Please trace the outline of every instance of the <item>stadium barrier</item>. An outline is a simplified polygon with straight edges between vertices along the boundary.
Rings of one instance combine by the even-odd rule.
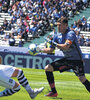
[[[15,66],[18,67],[27,68],[40,69],[44,69],[45,65],[48,65],[46,64],[50,63],[55,60],[62,58],[64,56],[54,55],[39,54],[35,56],[30,56],[32,55],[28,54],[28,48],[20,47],[8,47],[0,46],[0,64],[9,65]],[[90,54],[83,54],[84,59],[86,63],[85,68],[85,73],[90,73],[90,65],[89,67],[90,63]]]

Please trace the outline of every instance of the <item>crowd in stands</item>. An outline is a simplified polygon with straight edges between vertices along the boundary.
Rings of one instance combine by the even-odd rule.
[[[10,2],[10,0],[0,0],[0,12],[2,12],[2,11],[6,13],[7,13],[9,8]]]
[[[90,1],[88,0],[0,0],[0,12],[5,12],[9,13],[12,17],[10,21],[4,20],[3,25],[0,26],[0,35],[5,34],[6,38],[7,39],[12,38],[10,37],[15,38],[12,36],[17,36],[17,38],[24,39],[27,41],[28,35],[29,34],[33,35],[34,36],[40,36],[45,34],[47,30],[48,31],[51,31],[56,24],[57,20],[62,16],[66,16],[69,19],[77,14],[79,14],[81,10],[85,9],[90,3]],[[80,31],[81,30],[87,30],[87,23],[86,18],[83,18],[77,22],[74,23],[71,27],[71,29],[76,31],[76,34],[79,34]],[[12,34],[11,35],[7,34],[4,33],[4,30],[11,30]],[[78,30],[79,32],[77,32]]]
[[[80,34],[80,31],[90,31],[90,23],[88,27],[87,22],[87,20],[84,15],[82,18],[77,21],[74,21],[73,25],[72,23],[70,28],[72,29],[71,30],[75,31],[76,35],[77,38],[80,46],[90,46],[90,37],[89,35],[86,39],[83,34]]]

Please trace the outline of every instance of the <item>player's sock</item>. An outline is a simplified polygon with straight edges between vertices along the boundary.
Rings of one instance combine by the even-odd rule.
[[[20,84],[25,88],[28,93],[32,93],[33,91],[33,90],[30,86],[27,79],[24,75],[23,71],[21,70],[20,69],[17,77]]]
[[[57,93],[55,86],[54,77],[52,72],[46,71],[47,80],[48,80],[50,86],[53,93]]]
[[[20,89],[20,84],[17,88],[13,89],[8,89],[8,88],[1,92],[0,93],[0,97],[7,96],[9,96],[19,91]]]
[[[87,80],[83,83],[87,90],[90,92],[90,82]]]

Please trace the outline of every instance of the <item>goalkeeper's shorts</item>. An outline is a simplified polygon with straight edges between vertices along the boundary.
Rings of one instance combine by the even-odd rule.
[[[55,61],[50,64],[51,65],[53,66],[54,71],[58,71],[62,72],[72,69],[77,76],[83,76],[84,74],[84,68],[83,61],[81,60],[67,60],[66,58],[62,58],[62,59]]]

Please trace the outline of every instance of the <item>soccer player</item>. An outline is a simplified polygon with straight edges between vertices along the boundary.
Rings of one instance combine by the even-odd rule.
[[[40,51],[45,53],[49,53],[53,52],[53,51],[55,48],[56,47],[61,50],[62,50],[65,56],[61,59],[60,57],[60,60],[55,61],[45,66],[45,70],[48,82],[50,86],[51,90],[51,92],[50,92],[45,96],[52,97],[57,97],[58,95],[55,85],[53,71],[58,71],[62,72],[70,69],[73,69],[74,72],[81,82],[86,88],[90,93],[90,82],[86,79],[84,71],[84,64],[81,51],[79,47],[75,32],[70,30],[70,28],[68,26],[68,22],[67,18],[63,17],[62,16],[59,20],[58,18],[57,26],[58,30],[57,35],[56,34],[54,38],[51,42],[51,40],[46,40],[51,44],[50,48],[45,48],[42,50]]]
[[[0,65],[0,86],[7,88],[3,91],[1,92],[0,93],[0,97],[7,96],[9,96],[19,91],[20,89],[20,85],[22,85],[26,90],[32,99],[34,99],[39,93],[43,91],[44,87],[42,87],[38,89],[33,90],[30,86],[27,79],[24,75],[23,71],[20,69],[12,66],[6,65]],[[11,77],[17,77],[17,78],[19,82],[19,83],[12,79]]]

